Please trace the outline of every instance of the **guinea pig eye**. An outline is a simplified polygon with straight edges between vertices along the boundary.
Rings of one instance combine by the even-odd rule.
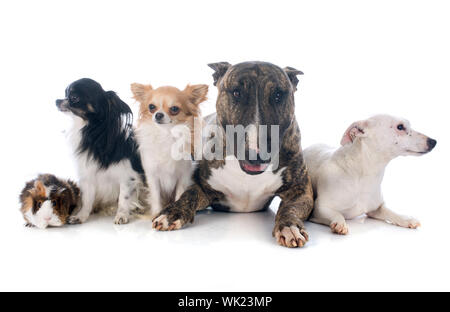
[[[234,91],[233,89],[233,96],[235,99],[239,99],[241,97],[241,93],[239,89],[235,89]]]
[[[149,107],[150,112],[152,112],[152,113],[156,110],[156,106],[154,104],[150,104]]]
[[[52,200],[52,202],[51,202],[53,207],[56,207],[57,203],[56,200]]]
[[[176,115],[180,112],[180,108],[176,106],[172,106],[171,108],[170,106],[170,112],[172,115]]]
[[[38,209],[41,208],[42,204],[42,202],[40,201],[38,201],[37,204]]]
[[[401,131],[405,131],[406,129],[403,124],[399,124],[397,127],[398,130]]]

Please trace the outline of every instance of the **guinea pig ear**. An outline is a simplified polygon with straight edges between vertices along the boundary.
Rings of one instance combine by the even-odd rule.
[[[218,86],[217,85],[219,81],[225,74],[232,65],[230,63],[226,62],[220,62],[216,63],[211,63],[207,65],[214,70],[213,76],[214,82],[214,86]]]
[[[291,82],[293,87],[294,87],[294,91],[296,91],[299,80],[297,77],[297,75],[301,75],[305,74],[303,72],[292,67],[285,67],[284,70]]]
[[[69,190],[66,188],[62,188],[58,190],[56,194],[60,196],[62,195],[67,191]]]
[[[131,83],[131,90],[133,94],[133,98],[138,101],[142,103],[144,100],[145,102],[145,98],[148,93],[153,90],[152,86],[150,85],[146,85],[137,83],[133,83],[132,85]]]
[[[36,180],[34,186],[35,191],[33,195],[35,196],[39,196],[46,197],[46,192],[44,184],[40,180]]]
[[[353,143],[356,138],[365,137],[366,135],[367,128],[368,124],[367,121],[357,121],[352,124],[345,132],[340,142],[342,146]]]

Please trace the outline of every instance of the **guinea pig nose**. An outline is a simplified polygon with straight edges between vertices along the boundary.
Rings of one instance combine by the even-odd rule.
[[[50,217],[45,217],[44,220],[48,222],[53,218]]]
[[[164,118],[164,114],[159,112],[157,113],[156,113],[155,118],[157,121],[158,119],[158,121],[163,119]]]
[[[436,140],[429,138],[428,137],[427,142],[428,150],[430,151],[436,146],[437,142]]]

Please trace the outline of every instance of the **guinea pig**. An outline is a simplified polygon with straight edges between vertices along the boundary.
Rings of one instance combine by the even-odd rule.
[[[66,223],[68,218],[77,207],[80,200],[80,190],[76,184],[69,180],[62,180],[50,174],[41,174],[35,179],[27,182],[20,195],[21,211],[26,222],[26,227],[31,227],[35,226],[41,229],[45,229],[49,226],[62,226]]]

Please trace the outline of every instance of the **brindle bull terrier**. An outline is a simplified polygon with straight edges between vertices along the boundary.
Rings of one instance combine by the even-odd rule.
[[[218,96],[216,105],[217,113],[206,117],[204,122],[209,125],[214,125],[225,133],[223,141],[232,140],[235,135],[230,136],[226,130],[231,126],[265,125],[268,127],[277,126],[279,135],[275,137],[268,129],[265,137],[271,157],[261,157],[260,147],[245,136],[244,141],[235,140],[217,153],[224,156],[211,159],[200,159],[194,174],[194,184],[175,202],[167,206],[153,222],[153,227],[158,230],[175,230],[194,220],[195,213],[210,206],[214,209],[236,212],[249,212],[265,210],[277,195],[282,200],[276,216],[273,234],[280,245],[288,247],[303,247],[309,238],[303,223],[311,214],[313,207],[313,192],[311,183],[302,154],[300,130],[294,114],[294,95],[298,82],[297,76],[303,73],[291,67],[282,69],[270,63],[258,62],[245,62],[233,66],[225,61],[208,65],[215,70],[213,83],[218,89]],[[229,145],[246,148],[244,156],[239,159],[236,148],[232,152]],[[210,139],[218,134],[212,133]],[[261,135],[258,135],[259,141],[261,145]]]

